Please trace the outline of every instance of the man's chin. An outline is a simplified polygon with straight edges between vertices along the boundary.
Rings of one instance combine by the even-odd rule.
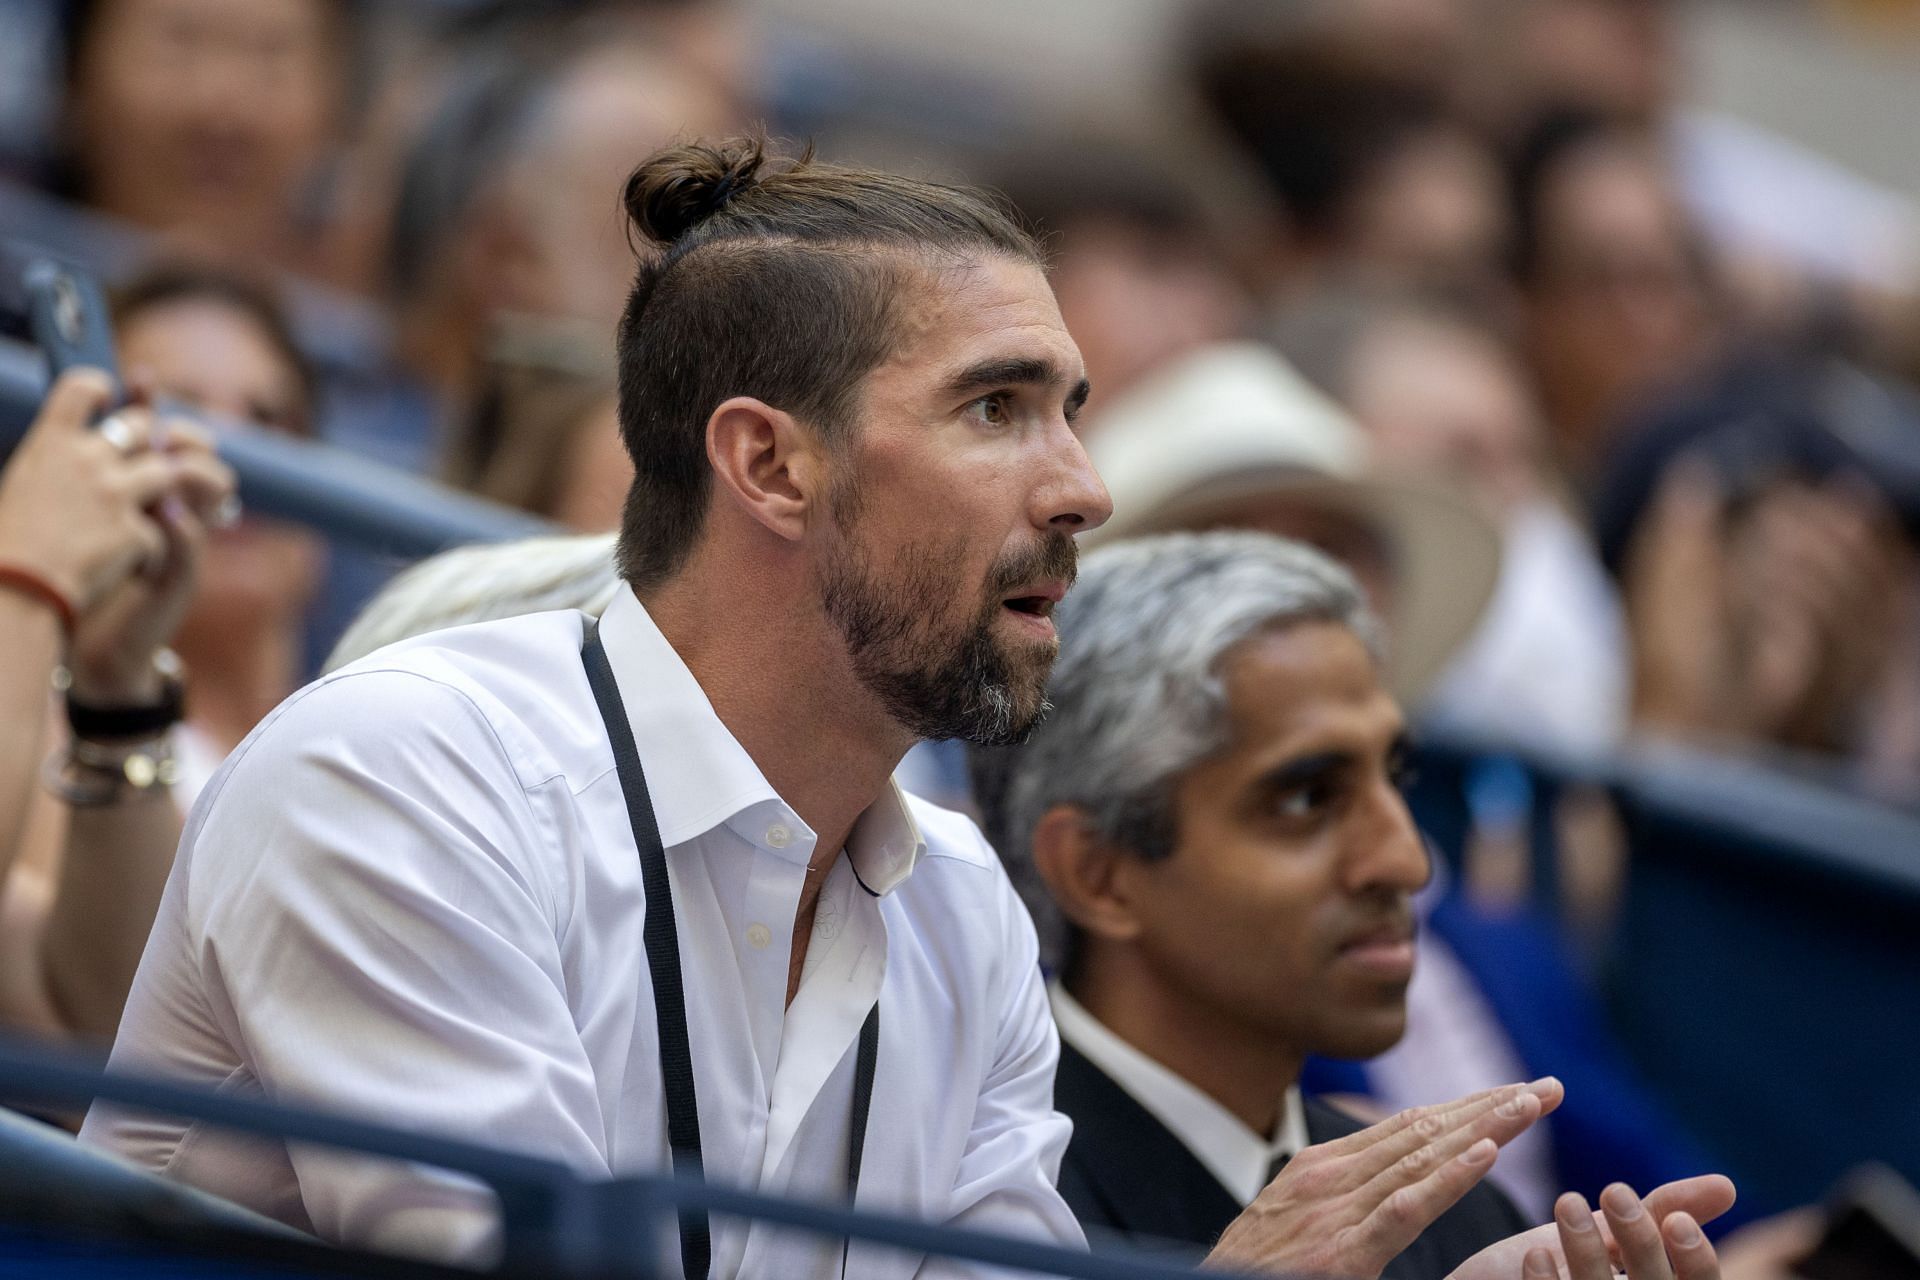
[[[1337,1027],[1327,1027],[1311,1051],[1322,1056],[1352,1060],[1369,1059],[1387,1051],[1399,1042],[1405,1033],[1407,1020],[1404,1004],[1394,1008],[1360,1013],[1341,1018]]]

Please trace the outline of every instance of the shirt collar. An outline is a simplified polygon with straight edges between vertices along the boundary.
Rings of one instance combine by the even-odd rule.
[[[1169,1130],[1243,1206],[1251,1203],[1267,1183],[1275,1160],[1295,1155],[1308,1144],[1304,1107],[1298,1086],[1289,1086],[1283,1095],[1277,1132],[1271,1137],[1259,1136],[1216,1100],[1118,1036],[1078,1003],[1057,981],[1048,986],[1052,1010],[1061,1038],[1088,1059]]]
[[[701,686],[632,591],[624,586],[616,592],[599,622],[602,636],[641,759],[663,845],[681,845],[721,825],[733,826],[745,839],[779,855],[806,861],[816,838],[768,782],[754,760],[717,715]],[[906,880],[927,846],[899,788],[891,783],[857,819],[846,843],[850,862],[866,891],[882,897]]]

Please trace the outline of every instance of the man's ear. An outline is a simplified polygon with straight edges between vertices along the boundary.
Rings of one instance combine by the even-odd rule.
[[[1123,860],[1133,856],[1098,837],[1083,810],[1066,804],[1049,810],[1037,823],[1030,842],[1035,867],[1058,908],[1079,929],[1092,936],[1112,941],[1131,941],[1139,932],[1141,927],[1126,889],[1128,878],[1122,874]]]
[[[796,542],[805,532],[808,511],[818,500],[817,484],[825,473],[819,465],[819,442],[790,415],[751,397],[735,397],[722,403],[711,415],[706,428],[707,453],[723,498],[730,500],[748,516],[781,538]]]

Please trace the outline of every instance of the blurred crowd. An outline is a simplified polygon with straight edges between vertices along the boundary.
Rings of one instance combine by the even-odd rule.
[[[1423,709],[1467,730],[1559,751],[1594,752],[1643,731],[1762,751],[1901,802],[1920,794],[1920,628],[1910,536],[1920,507],[1914,406],[1902,376],[1915,356],[1911,219],[1902,200],[1783,140],[1682,105],[1676,6],[1663,0],[1442,0],[1406,4],[1196,3],[1185,18],[1155,136],[1060,126],[932,140],[895,121],[821,111],[780,75],[779,44],[743,7],[711,0],[407,5],[345,0],[129,0],[15,4],[0,7],[0,27],[49,55],[8,90],[14,129],[13,177],[144,237],[139,258],[233,276],[275,359],[301,363],[269,403],[232,399],[204,373],[162,369],[189,403],[344,444],[583,531],[611,528],[625,490],[607,339],[633,272],[615,192],[633,161],[667,139],[800,124],[827,150],[912,152],[920,169],[995,186],[1052,239],[1055,289],[1095,383],[1089,438],[1224,343],[1288,363],[1352,439],[1332,466],[1356,491],[1403,482],[1447,493],[1498,534],[1491,598],[1459,604],[1479,625],[1448,636]],[[299,637],[310,651],[329,643],[380,576],[351,551],[326,571],[316,550],[283,549],[268,614],[313,610]],[[283,295],[345,296],[378,339],[348,360],[277,315],[263,280]],[[122,336],[129,366],[213,359],[186,344],[250,341],[139,306]],[[1471,594],[1487,571],[1462,559],[1435,569],[1387,536],[1377,550],[1408,578],[1397,591]],[[262,659],[235,653],[269,705]],[[283,687],[318,655],[275,664]],[[309,331],[336,310],[294,306]],[[1306,392],[1270,414],[1304,415]]]
[[[1903,198],[1760,128],[1687,107],[1675,0],[1200,0],[1184,8],[1152,132],[1039,120],[929,131],[912,114],[824,107],[782,61],[778,31],[728,0],[0,0],[0,131],[8,204],[71,228],[111,286],[121,367],[154,431],[171,409],[331,443],[590,534],[615,528],[632,471],[615,431],[612,333],[635,273],[618,194],[632,165],[667,141],[754,129],[809,135],[830,159],[909,156],[921,172],[993,187],[1048,239],[1055,293],[1094,386],[1082,430],[1117,507],[1105,536],[1227,526],[1260,528],[1310,542],[1350,568],[1384,621],[1391,688],[1417,724],[1547,758],[1589,759],[1653,737],[1739,754],[1896,806],[1920,809],[1920,319],[1920,228]],[[185,427],[170,435],[172,507],[56,584],[126,671],[178,662],[189,690],[156,775],[183,805],[251,726],[309,675],[395,565],[309,529],[216,513],[228,486]],[[101,745],[30,700],[34,759],[65,752],[64,785],[0,803],[10,940],[34,956],[0,955],[6,1021],[97,1037],[114,1025],[116,981],[60,958],[59,903],[93,937],[115,925],[85,909],[125,891],[83,884],[98,842],[133,839],[149,913],[178,833],[177,812],[105,831],[89,782],[122,787],[141,735]],[[52,422],[12,462],[0,498],[0,536],[33,535],[35,519],[13,514],[85,438]],[[967,805],[965,761],[937,750],[909,762],[918,786]],[[1513,896],[1513,864],[1486,840],[1465,875],[1490,901]],[[1611,865],[1605,814],[1586,813],[1588,868]],[[78,704],[126,702],[104,678]],[[605,596],[606,578],[589,574],[578,603]]]

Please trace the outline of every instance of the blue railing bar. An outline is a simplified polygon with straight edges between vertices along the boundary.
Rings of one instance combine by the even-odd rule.
[[[715,1215],[747,1218],[836,1238],[849,1237],[879,1245],[1077,1280],[1181,1280],[1203,1275],[1212,1280],[1232,1280],[1241,1273],[1210,1269],[1201,1273],[1192,1268],[1121,1252],[1091,1252],[1032,1241],[769,1197],[713,1184],[671,1179],[653,1179],[676,1207],[703,1208]]]
[[[1920,846],[1920,815],[1852,792],[1776,760],[1743,758],[1652,738],[1630,742],[1614,752],[1592,756],[1557,755],[1427,723],[1416,730],[1419,741],[1454,754],[1509,756],[1547,780],[1609,788],[1630,804],[1712,831],[1718,839],[1735,838],[1777,865],[1846,881],[1909,898],[1920,898],[1920,863],[1912,855]],[[1692,857],[1692,849],[1675,845],[1658,850],[1661,857]]]
[[[240,1131],[439,1167],[478,1178],[493,1187],[509,1214],[509,1256],[523,1263],[538,1256],[528,1248],[552,1249],[580,1274],[636,1273],[637,1260],[651,1257],[651,1223],[681,1207],[700,1207],[716,1214],[748,1218],[822,1235],[1082,1280],[1178,1280],[1195,1276],[1193,1269],[1115,1252],[1096,1253],[840,1208],[806,1204],[669,1176],[649,1175],[589,1181],[556,1162],[299,1108],[215,1093],[198,1087],[99,1068],[93,1059],[0,1035],[0,1098],[49,1106],[80,1106],[97,1099],[132,1108],[194,1118]],[[1231,1280],[1231,1273],[1209,1271],[1214,1280]]]
[[[472,1176],[486,1183],[500,1199],[509,1257],[523,1257],[536,1250],[577,1274],[593,1273],[592,1259],[570,1256],[594,1242],[582,1229],[579,1176],[562,1164],[442,1137],[410,1133],[348,1118],[204,1090],[194,1086],[125,1073],[104,1071],[96,1060],[0,1034],[0,1098],[11,1104],[80,1108],[97,1099],[140,1110],[204,1120],[234,1130],[285,1140],[305,1141],[432,1166]]]
[[[242,501],[250,510],[310,525],[330,536],[405,558],[415,558],[466,543],[509,540],[555,532],[550,524],[521,512],[487,502],[328,445],[200,419],[215,435],[219,452],[238,475]],[[47,386],[44,361],[34,347],[0,340],[0,460],[8,456],[34,415]]]

